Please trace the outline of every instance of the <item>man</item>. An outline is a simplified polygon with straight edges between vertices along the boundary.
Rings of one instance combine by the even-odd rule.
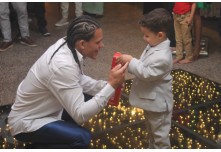
[[[93,19],[88,16],[82,16],[75,19],[69,26],[67,33],[67,37],[60,39],[45,52],[36,62],[31,68],[26,77],[19,86],[17,92],[16,99],[8,118],[8,121],[12,135],[18,140],[25,142],[31,142],[35,144],[37,148],[86,148],[90,145],[91,133],[80,125],[91,118],[102,110],[107,105],[108,101],[113,94],[116,88],[123,83],[126,69],[128,64],[123,65],[125,66],[118,65],[110,71],[108,81],[95,80],[83,74],[82,67],[84,58],[88,57],[95,60],[99,51],[103,46],[103,34],[100,25]],[[67,113],[71,117],[71,121],[62,120],[61,113],[62,115],[63,109],[67,117]],[[84,95],[85,94],[95,96],[86,102]]]

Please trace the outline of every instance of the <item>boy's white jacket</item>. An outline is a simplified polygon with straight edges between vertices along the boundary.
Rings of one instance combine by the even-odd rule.
[[[158,112],[171,111],[173,107],[172,81],[172,77],[170,74],[172,69],[173,63],[172,54],[170,48],[170,42],[168,39],[157,45],[153,47],[147,46],[141,56],[139,60],[134,57],[129,64],[128,72],[135,75],[135,79],[133,81],[129,97],[129,101],[131,105],[145,110],[147,111]]]

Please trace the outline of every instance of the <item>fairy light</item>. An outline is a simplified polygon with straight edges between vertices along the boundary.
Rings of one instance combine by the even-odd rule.
[[[205,104],[221,98],[221,86],[213,82],[196,76],[181,70],[175,70],[171,72],[173,77],[172,88],[174,99],[174,111],[182,110],[187,108],[191,108],[184,112],[180,112],[173,114],[173,120],[178,123],[190,129],[208,139],[220,143],[221,139],[221,133],[219,133],[221,124],[221,111],[220,113],[221,106],[220,102],[215,104],[200,108],[192,108],[192,107]],[[84,127],[88,128],[94,134],[100,133],[100,135],[92,138],[90,146],[92,148],[100,148],[104,149],[113,148],[117,148],[121,149],[126,148],[130,148],[143,149],[148,148],[148,133],[142,120],[144,120],[144,113],[142,109],[131,107],[126,97],[122,97],[118,106],[108,106],[97,115],[84,124]],[[197,149],[204,148],[208,148],[207,146],[202,144],[198,139],[188,135],[188,133],[181,130],[178,126],[172,125],[170,136],[173,149],[182,148],[192,148]],[[8,123],[0,128],[0,141],[1,143],[0,148],[21,148],[25,147],[25,143],[22,143],[13,138],[11,142],[6,138],[10,136]],[[124,94],[129,95],[133,80],[127,80],[125,84]],[[9,112],[10,108],[6,108],[6,110],[0,109],[0,118],[5,120],[6,114]],[[143,123],[135,123],[140,121]],[[115,128],[119,126],[119,130]],[[110,131],[105,132],[106,130]]]

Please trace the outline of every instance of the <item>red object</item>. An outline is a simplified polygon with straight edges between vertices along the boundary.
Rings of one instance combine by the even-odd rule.
[[[111,97],[108,103],[110,105],[114,106],[118,106],[121,94],[121,93],[123,86],[118,87],[115,91],[115,94]],[[117,57],[121,56],[121,53],[119,52],[115,52],[112,60],[112,64],[111,69],[115,67],[116,65],[116,61]]]
[[[182,15],[180,14],[184,14],[190,11],[191,11],[192,5],[194,3],[190,2],[175,2],[173,10],[174,13]]]

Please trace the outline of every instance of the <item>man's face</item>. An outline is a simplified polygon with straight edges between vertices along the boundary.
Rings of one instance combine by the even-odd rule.
[[[104,47],[102,40],[103,40],[103,33],[101,28],[97,29],[96,29],[94,36],[94,37],[91,38],[88,42],[86,41],[85,40],[84,47],[84,51],[82,53],[84,57],[88,57],[93,59],[97,59],[96,58],[100,49]]]
[[[148,44],[152,47],[158,45],[161,41],[161,37],[158,32],[157,34],[151,31],[147,28],[141,26],[140,28],[142,33],[144,34],[143,38],[147,43]]]

